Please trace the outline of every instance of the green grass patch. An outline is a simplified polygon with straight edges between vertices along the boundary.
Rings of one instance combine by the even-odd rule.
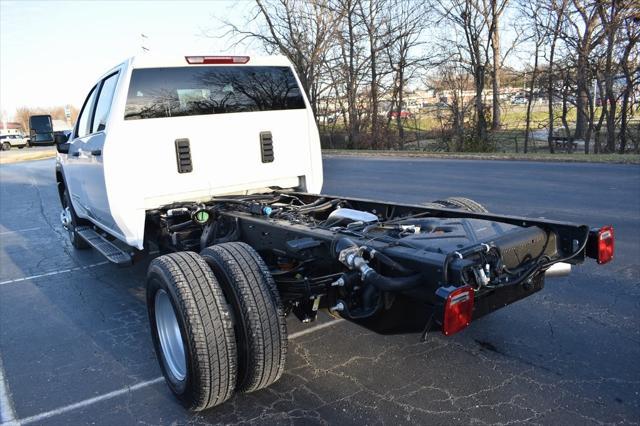
[[[323,150],[324,155],[366,156],[383,157],[406,157],[429,158],[460,159],[489,160],[543,161],[556,162],[610,163],[619,164],[640,164],[640,154],[598,154],[586,155],[582,153],[574,153],[570,154],[562,153],[553,154],[545,153],[503,153],[499,152],[493,153],[440,153],[416,151],[348,150]]]

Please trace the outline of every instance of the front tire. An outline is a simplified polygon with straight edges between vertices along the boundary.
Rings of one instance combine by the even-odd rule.
[[[231,314],[221,288],[209,267],[198,254],[191,252],[180,252],[158,257],[151,262],[147,275],[146,300],[154,348],[168,386],[185,407],[192,411],[200,411],[222,404],[233,395],[236,379],[236,344]]]
[[[90,248],[90,245],[77,233],[76,229],[80,224],[81,219],[78,218],[73,207],[68,190],[65,188],[62,200],[62,204],[63,210],[61,214],[61,220],[65,228],[68,232],[70,241],[73,247],[79,250],[84,250]]]
[[[8,142],[3,142],[1,146],[3,151],[9,151],[11,148],[11,144]]]
[[[285,368],[288,341],[284,311],[275,283],[264,261],[252,247],[242,242],[230,242],[212,246],[204,249],[201,254],[210,267],[223,288],[228,301],[233,307],[236,320],[236,335],[238,350],[238,380],[237,389],[246,393],[255,391],[268,387],[280,378]]]

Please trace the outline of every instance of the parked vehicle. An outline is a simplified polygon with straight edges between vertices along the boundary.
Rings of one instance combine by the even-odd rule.
[[[0,150],[7,151],[14,147],[21,149],[27,146],[27,140],[22,135],[14,134],[9,135],[0,135]]]
[[[128,59],[102,76],[88,94],[70,139],[58,134],[56,178],[62,207],[61,220],[75,248],[93,247],[114,263],[128,266],[156,246],[164,254],[152,260],[147,273],[146,300],[154,348],[168,386],[187,408],[198,411],[223,403],[236,392],[252,392],[268,387],[282,376],[287,350],[286,315],[293,314],[304,322],[313,321],[321,308],[356,322],[374,319],[382,325],[395,321],[391,313],[409,304],[425,316],[425,332],[438,328],[447,336],[463,330],[475,319],[543,289],[546,278],[564,275],[588,256],[604,264],[613,258],[614,240],[613,227],[591,228],[586,225],[494,214],[470,199],[455,197],[420,205],[321,195],[323,176],[319,137],[312,111],[290,62],[283,57],[191,56],[162,60],[149,57]]]
[[[336,113],[328,113],[326,114],[322,114],[317,116],[317,122],[320,124],[332,124],[337,122],[340,117],[340,114]]]
[[[399,116],[402,119],[407,119],[412,117],[413,115],[410,111],[404,110],[403,110],[398,113],[398,111],[396,110],[392,110],[388,113],[388,117],[395,119]]]

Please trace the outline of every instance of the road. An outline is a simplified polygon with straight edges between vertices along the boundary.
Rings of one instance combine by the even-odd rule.
[[[568,424],[639,423],[640,415],[640,166],[542,163],[496,161],[385,159],[325,157],[325,193],[417,203],[455,195],[472,197],[498,213],[546,217],[598,225],[613,223],[616,228],[616,260],[601,267],[590,261],[568,277],[549,281],[544,291],[474,322],[470,328],[449,338],[434,333],[427,343],[420,343],[418,333],[381,336],[348,322],[320,318],[324,328],[311,328],[289,320],[290,344],[286,371],[282,379],[266,391],[234,397],[229,403],[201,414],[188,414],[178,405],[161,379],[151,344],[144,303],[145,261],[128,270],[110,266],[93,251],[73,251],[59,222],[59,203],[54,185],[52,160],[0,165],[0,420],[39,424],[226,423],[271,424],[417,424],[522,423]]]

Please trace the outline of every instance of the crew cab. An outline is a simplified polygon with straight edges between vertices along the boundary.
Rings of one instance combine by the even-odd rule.
[[[389,325],[410,306],[423,319],[424,336],[436,329],[448,336],[464,329],[476,318],[542,290],[546,278],[564,275],[588,257],[607,264],[614,256],[613,227],[592,228],[586,225],[489,213],[483,206],[467,198],[454,197],[413,205],[320,194],[323,178],[319,137],[312,111],[292,65],[285,57],[191,56],[167,58],[133,57],[105,73],[90,89],[70,138],[57,134],[56,178],[62,206],[61,220],[77,250],[93,247],[115,264],[126,266],[156,250],[162,254],[151,261],[147,274],[146,297],[153,345],[168,386],[187,408],[196,411],[222,404],[236,392],[254,392],[273,384],[284,372],[287,346],[286,316],[292,314],[304,322],[312,322],[321,308],[369,327]]]

